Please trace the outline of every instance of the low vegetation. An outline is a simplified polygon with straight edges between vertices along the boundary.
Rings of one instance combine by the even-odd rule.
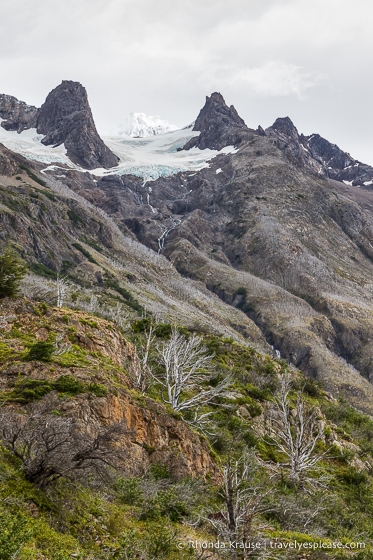
[[[157,322],[149,316],[124,325],[126,337],[137,348],[138,358],[131,370],[116,354],[111,357],[99,350],[122,334],[114,324],[88,313],[19,300],[5,300],[2,309],[1,353],[2,405],[0,412],[0,494],[1,558],[38,559],[144,560],[163,559],[267,558],[366,559],[370,557],[373,476],[372,421],[343,402],[332,399],[320,386],[280,361],[228,339]],[[136,438],[133,427],[114,422],[110,427],[96,421],[88,428],[80,417],[67,411],[89,406],[97,409],[98,403],[119,395],[128,398],[146,413],[150,406],[161,407],[162,415],[184,423],[207,443],[218,470],[197,478],[178,472],[177,453],[172,460],[157,460],[157,447],[142,446],[149,459],[147,468],[141,472],[132,470],[133,458],[119,442],[124,438]],[[203,548],[201,543],[240,542],[247,548],[229,549]],[[301,555],[289,545],[296,541],[301,548],[317,542],[318,548]],[[353,543],[366,543],[363,549],[333,548],[335,542],[345,547]]]

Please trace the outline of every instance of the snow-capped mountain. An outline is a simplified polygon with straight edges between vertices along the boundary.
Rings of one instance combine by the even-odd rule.
[[[144,138],[166,133],[172,131],[177,130],[178,127],[169,123],[168,121],[163,119],[159,115],[153,116],[147,115],[144,113],[138,113],[132,112],[125,120],[125,121],[116,128],[110,131],[110,136],[127,136]]]

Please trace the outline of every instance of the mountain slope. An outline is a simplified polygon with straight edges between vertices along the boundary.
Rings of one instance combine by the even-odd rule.
[[[224,301],[243,310],[260,328],[268,341],[288,360],[313,376],[320,378],[332,392],[348,394],[356,406],[372,412],[372,350],[370,333],[373,326],[371,317],[372,233],[372,194],[335,182],[331,182],[319,173],[320,164],[300,145],[289,153],[272,133],[256,132],[246,128],[229,108],[208,112],[203,127],[214,135],[221,126],[231,128],[233,137],[238,138],[239,148],[237,153],[216,156],[206,168],[194,173],[185,172],[144,182],[133,176],[105,177],[96,182],[75,173],[69,182],[71,188],[105,210],[120,227],[130,229],[142,243],[165,254],[182,274],[201,281]],[[297,145],[299,135],[290,120],[277,120],[277,128]],[[222,98],[215,95],[213,106],[223,104]],[[230,115],[222,125],[221,113]],[[267,293],[266,297],[256,298],[261,293]],[[265,283],[259,286],[257,276]],[[245,304],[239,296],[245,293]]]
[[[128,303],[141,311],[145,309],[171,321],[187,324],[191,327],[195,324],[206,330],[212,328],[216,332],[241,339],[243,335],[262,346],[268,348],[258,328],[242,312],[222,303],[201,285],[183,280],[175,269],[163,256],[159,256],[134,240],[133,234],[124,226],[121,232],[113,221],[56,179],[41,177],[28,161],[2,147],[0,151],[0,169],[4,174],[0,179],[0,218],[1,222],[0,247],[4,247],[8,243],[15,245],[34,272],[54,280],[57,274],[68,275],[75,288],[79,301],[96,294],[104,309],[109,304],[116,306],[118,299],[125,307]],[[55,301],[56,291],[51,301]]]
[[[103,257],[95,252],[93,258],[102,269],[118,274],[107,262],[110,254],[120,250],[127,274],[142,280],[124,283],[125,288],[140,304],[191,324],[197,320],[212,325],[221,332],[243,333],[254,342],[265,346],[264,340],[287,360],[323,382],[335,394],[345,394],[357,408],[372,412],[373,345],[370,335],[372,329],[373,219],[373,196],[371,192],[328,179],[324,168],[305,146],[306,142],[289,119],[278,119],[271,129],[254,131],[246,127],[234,108],[227,106],[220,94],[213,94],[206,102],[192,131],[175,131],[153,141],[166,147],[159,160],[160,167],[169,145],[173,157],[188,157],[192,150],[200,152],[204,163],[198,169],[178,171],[177,166],[153,174],[141,164],[141,155],[133,164],[133,175],[120,165],[116,173],[110,171],[101,177],[59,167],[36,164],[52,187],[64,193],[68,205],[73,191],[90,203],[90,216],[99,206],[113,221],[95,215],[92,228],[88,216],[76,221],[72,244],[65,235],[71,228],[64,223],[51,251],[37,227],[27,226],[33,234],[33,242],[25,235],[21,238],[33,258],[55,271],[64,260],[79,264],[74,273],[76,281],[86,281],[87,274],[99,274],[92,262],[83,264],[77,244],[87,251],[86,238],[105,246]],[[168,262],[150,251],[144,254],[145,261],[161,263],[159,273],[151,275],[140,266],[134,251],[140,250],[141,245],[130,247],[120,231],[168,258]],[[198,294],[190,306],[191,285],[172,268],[167,280],[163,271],[170,266],[170,261],[182,275],[198,282]],[[143,154],[150,141],[136,140],[131,149]],[[349,160],[347,155],[328,162],[341,169]],[[14,240],[16,233],[8,219],[6,227]],[[105,241],[105,231],[109,222],[111,239]],[[237,147],[214,152],[228,143]],[[94,227],[98,227],[99,236],[93,234]],[[188,140],[183,150],[182,137]]]

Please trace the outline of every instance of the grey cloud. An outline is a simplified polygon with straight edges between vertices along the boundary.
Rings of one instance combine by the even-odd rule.
[[[232,103],[250,126],[268,126],[279,116],[289,115],[301,132],[319,132],[358,158],[373,164],[372,142],[370,133],[373,123],[370,99],[373,79],[369,72],[373,57],[373,36],[369,25],[373,11],[370,0],[355,0],[353,7],[348,0],[247,0],[203,0],[67,0],[63,2],[55,0],[1,0],[0,36],[1,92],[12,94],[30,103],[40,105],[49,91],[64,79],[79,80],[87,89],[98,127],[103,130],[113,127],[131,111],[140,111],[160,115],[181,126],[193,121],[204,102],[205,95],[217,89]]]

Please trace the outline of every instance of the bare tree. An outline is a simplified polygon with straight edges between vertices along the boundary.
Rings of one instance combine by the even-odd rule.
[[[154,333],[154,325],[150,323],[149,329],[145,331],[145,344],[139,348],[136,348],[139,358],[135,365],[135,369],[134,373],[135,377],[135,386],[144,394],[148,388],[149,382],[151,378],[151,370],[149,366],[149,356],[150,350],[155,338]]]
[[[0,438],[4,446],[22,462],[27,479],[40,487],[44,487],[59,478],[76,478],[81,474],[89,472],[101,477],[108,476],[109,467],[119,467],[120,463],[124,458],[123,452],[118,446],[119,440],[128,432],[123,425],[118,423],[105,427],[89,425],[85,427],[75,419],[61,414],[61,402],[55,394],[50,394],[41,401],[29,405],[24,412],[20,413],[9,407],[3,410],[0,420]]]
[[[59,356],[63,355],[67,352],[72,348],[72,344],[69,342],[65,342],[64,340],[64,336],[60,333],[56,335],[56,339],[54,343],[54,355]]]
[[[270,444],[276,447],[287,458],[286,462],[280,464],[290,469],[290,480],[297,483],[326,456],[326,452],[317,452],[316,448],[317,444],[323,437],[323,431],[322,426],[318,419],[318,414],[316,410],[308,405],[302,392],[298,394],[294,408],[290,404],[291,376],[285,375],[281,378],[279,391],[275,399],[274,406],[271,410],[268,429],[269,433]]]
[[[179,411],[194,409],[211,402],[218,396],[222,394],[229,384],[229,379],[215,387],[203,388],[212,371],[212,355],[208,354],[207,348],[202,343],[201,339],[196,334],[187,338],[173,328],[169,341],[163,344],[159,351],[160,361],[164,368],[164,373],[156,378],[164,389],[162,397],[165,402],[171,405],[174,410]]]
[[[58,274],[57,275],[56,287],[57,293],[57,302],[56,304],[58,308],[62,307],[65,300],[67,294],[68,284],[66,278],[62,277]]]
[[[223,470],[223,484],[220,494],[223,499],[224,507],[216,514],[209,516],[208,520],[216,529],[221,537],[233,543],[237,543],[237,547],[232,547],[232,558],[236,559],[240,558],[245,559],[258,550],[249,545],[255,541],[254,528],[254,522],[258,516],[274,509],[268,500],[269,494],[274,490],[268,490],[259,484],[255,483],[256,465],[255,455],[245,452],[239,460],[233,460],[230,456]]]
[[[27,274],[23,280],[21,286],[21,291],[25,296],[31,300],[44,302],[50,305],[54,305],[56,298],[56,290],[55,286],[54,281],[48,280],[42,277],[37,276],[32,274]]]

